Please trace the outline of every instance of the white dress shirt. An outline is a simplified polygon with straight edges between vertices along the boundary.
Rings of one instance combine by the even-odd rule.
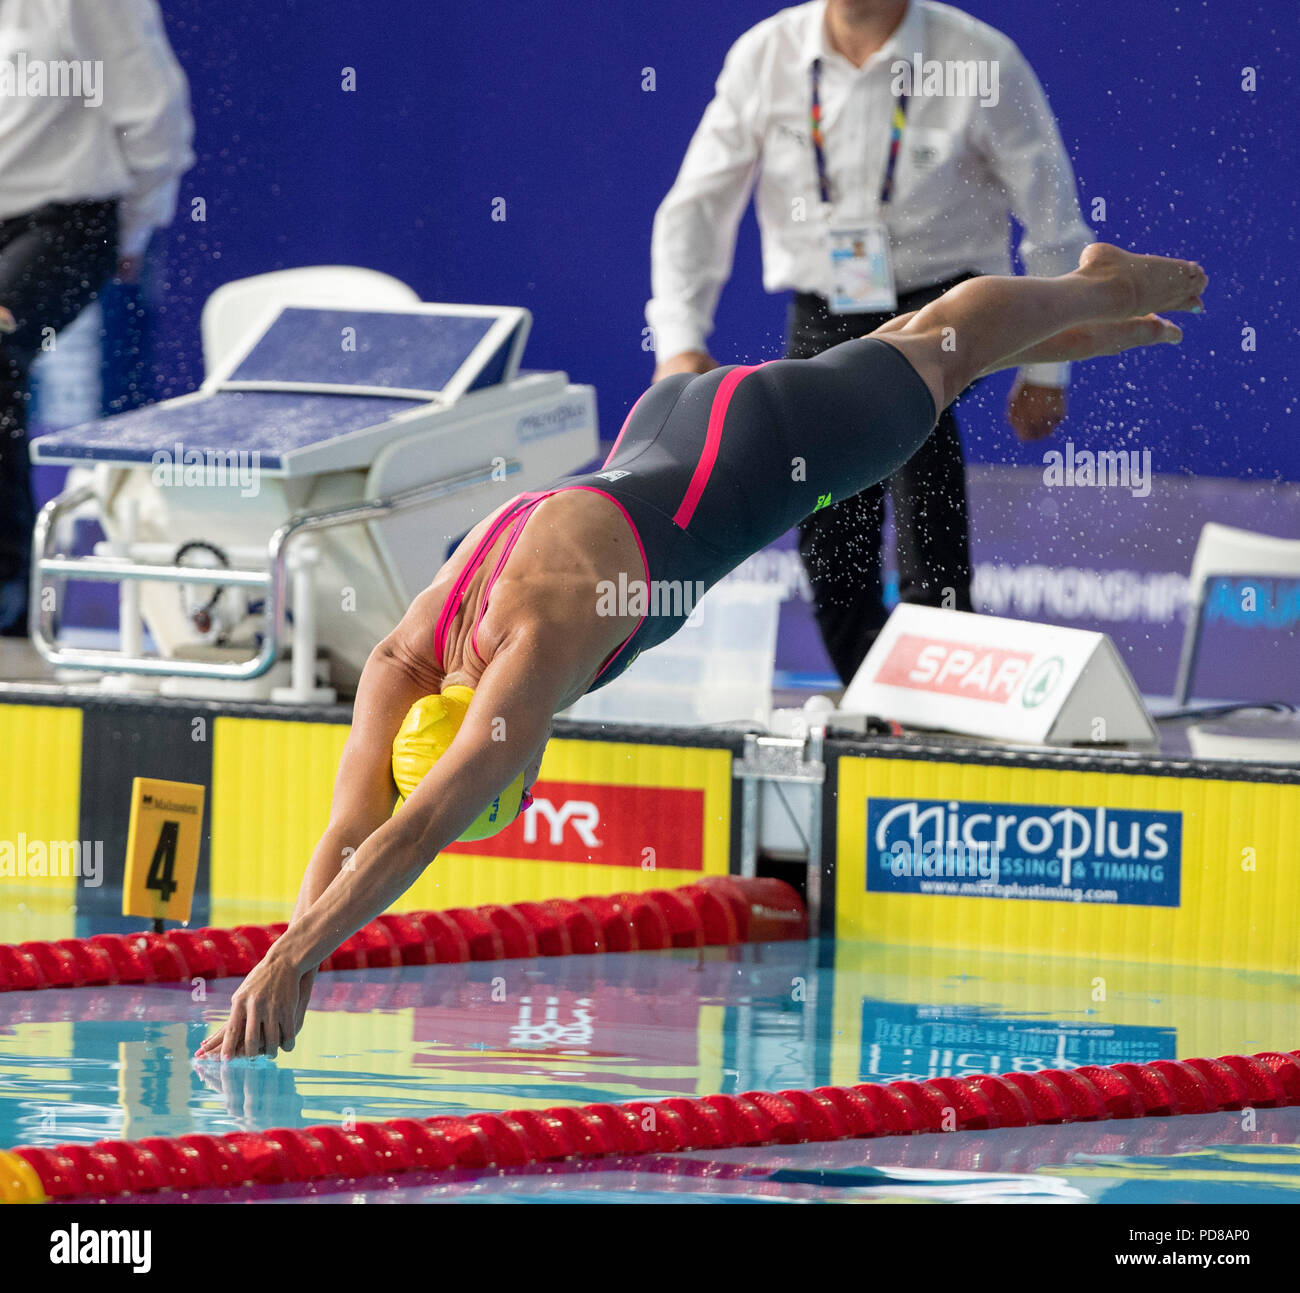
[[[1073,269],[1092,236],[1078,209],[1073,171],[1041,86],[1014,43],[995,29],[946,4],[913,0],[891,38],[860,68],[832,49],[825,28],[825,0],[783,10],[749,30],[732,47],[673,186],[656,213],[652,237],[652,298],[646,309],[660,359],[705,347],[721,290],[731,271],[737,227],[752,190],[761,233],[764,285],[769,292],[792,290],[828,296],[831,288],[823,211],[810,132],[812,63],[821,58],[822,135],[835,219],[882,218],[888,227],[897,291],[901,294],[969,272],[1010,273],[1008,212],[1025,226],[1020,255],[1031,274],[1054,275]],[[985,93],[958,97],[910,91],[891,201],[881,208],[878,201],[887,161],[899,60],[915,67],[914,57],[933,62],[976,60],[985,63]],[[1024,367],[1020,378],[1046,385],[1065,385],[1068,364]]]
[[[46,204],[119,199],[119,252],[124,255],[141,254],[153,230],[169,223],[174,216],[180,176],[195,162],[190,146],[193,132],[186,79],[169,46],[155,0],[0,0],[0,218],[26,214]],[[79,65],[60,81],[49,69]]]

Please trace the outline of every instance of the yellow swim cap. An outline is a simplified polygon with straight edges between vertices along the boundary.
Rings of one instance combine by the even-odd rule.
[[[451,685],[442,692],[421,698],[408,711],[393,742],[392,774],[401,796],[397,808],[401,806],[437,760],[450,746],[463,721],[474,693],[472,689],[461,685]],[[462,842],[480,840],[498,833],[513,821],[523,800],[525,775],[521,772],[483,811],[459,838]]]

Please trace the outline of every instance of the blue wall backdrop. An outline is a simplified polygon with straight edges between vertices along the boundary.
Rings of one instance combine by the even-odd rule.
[[[170,37],[192,83],[199,163],[184,180],[179,220],[155,243],[156,355],[161,394],[179,394],[201,380],[197,319],[204,296],[222,281],[275,268],[332,261],[372,266],[409,281],[425,299],[526,305],[536,315],[528,366],[561,368],[599,388],[603,435],[610,440],[652,371],[641,345],[651,216],[673,177],[731,40],[778,7],[760,0],[659,0],[654,4],[391,1],[369,5],[333,0],[162,0]],[[1300,481],[1300,438],[1296,434],[1297,152],[1294,68],[1300,56],[1300,29],[1291,6],[1249,2],[1044,4],[1041,0],[972,0],[963,7],[1015,38],[1044,82],[1075,165],[1085,216],[1097,196],[1108,206],[1097,235],[1135,249],[1194,255],[1214,277],[1205,317],[1191,322],[1185,346],[1078,371],[1070,432],[1093,447],[1150,446],[1155,471]],[[784,302],[761,291],[756,231],[748,215],[712,346],[722,362],[776,357],[782,349]],[[965,402],[965,432],[972,461],[1041,463],[1043,447],[1019,446],[1000,418],[1007,380],[992,381]],[[357,92],[340,90],[343,68],[356,68]],[[206,200],[206,222],[189,220],[192,198]],[[1241,89],[1243,67],[1257,68],[1257,91]],[[491,202],[503,196],[508,219],[492,222]],[[657,89],[642,91],[642,68],[655,68]],[[1257,350],[1242,351],[1245,327],[1255,329]]]

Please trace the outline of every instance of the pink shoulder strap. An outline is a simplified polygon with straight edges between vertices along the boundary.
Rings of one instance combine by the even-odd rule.
[[[518,513],[520,504],[525,503],[534,498],[530,493],[518,497],[508,505],[481,539],[463,568],[443,606],[435,627],[435,647],[438,669],[444,669],[446,638],[452,623],[461,606],[466,586],[478,569],[487,553]]]

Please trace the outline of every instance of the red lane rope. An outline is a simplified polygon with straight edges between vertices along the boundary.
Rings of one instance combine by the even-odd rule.
[[[676,889],[412,913],[381,915],[344,943],[320,967],[323,971],[717,945],[807,938],[807,914],[796,890],[778,879],[712,876]],[[0,946],[0,991],[185,981],[247,975],[288,926],[281,924],[107,935]]]
[[[389,1176],[405,1173],[497,1169],[574,1159],[1051,1124],[1300,1105],[1299,1051],[1061,1070],[796,1090],[605,1104],[365,1123],[346,1129],[334,1126],[120,1141],[13,1150],[35,1171],[49,1200]]]

